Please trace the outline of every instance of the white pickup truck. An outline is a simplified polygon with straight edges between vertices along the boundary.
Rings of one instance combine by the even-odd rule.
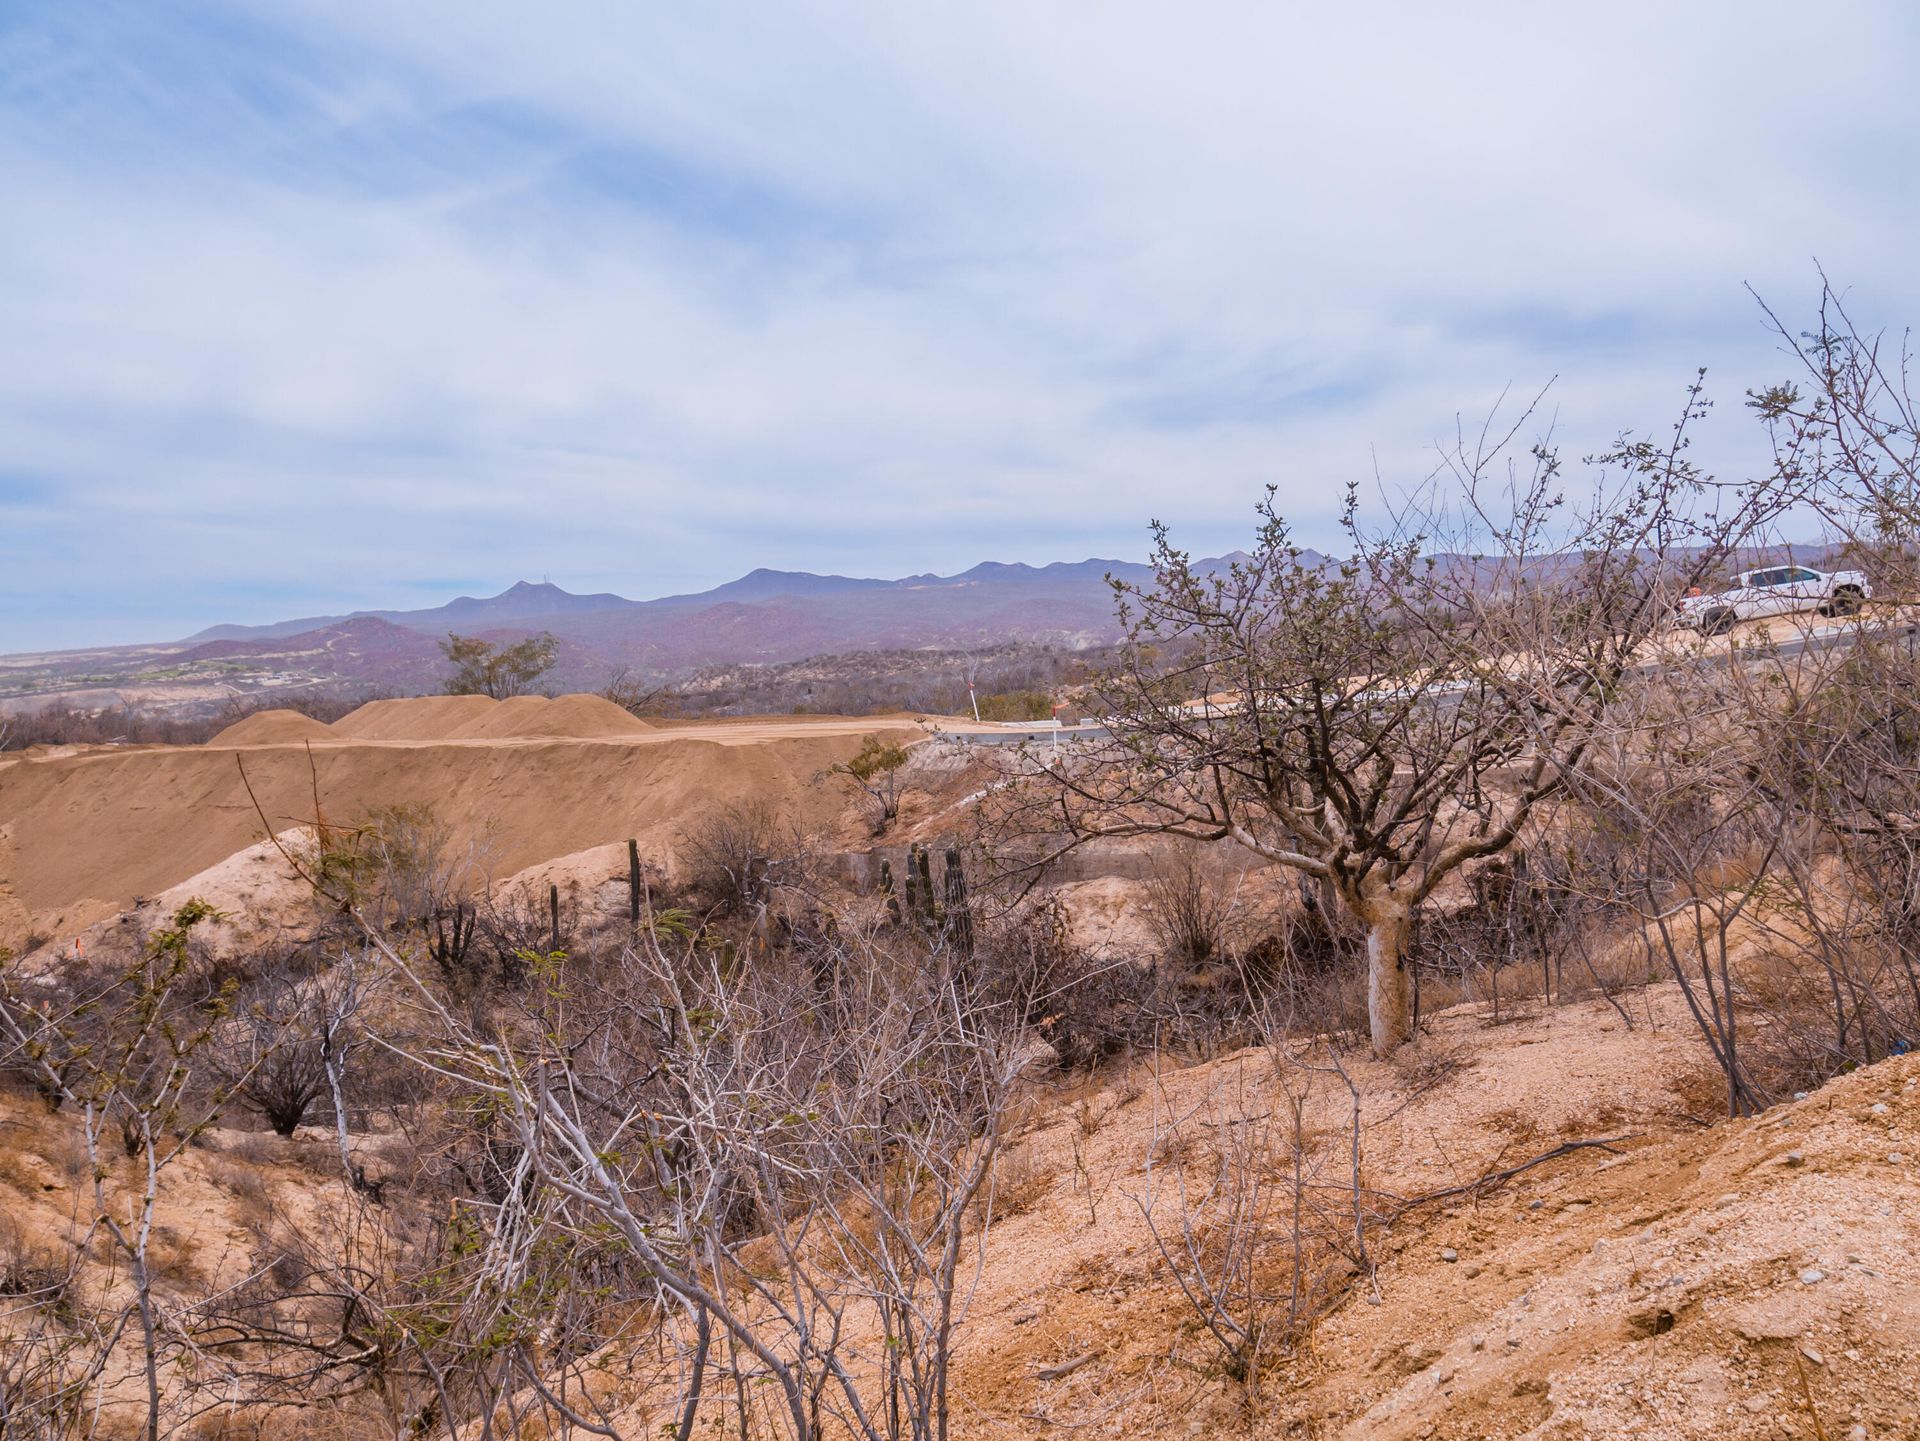
[[[1733,587],[1715,594],[1686,596],[1678,603],[1676,624],[1716,635],[1729,631],[1736,622],[1775,615],[1814,610],[1826,615],[1854,614],[1871,595],[1871,588],[1861,571],[1822,572],[1802,565],[1777,565],[1741,573]]]

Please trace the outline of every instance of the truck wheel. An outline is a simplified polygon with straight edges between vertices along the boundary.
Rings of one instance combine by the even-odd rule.
[[[1829,613],[1835,616],[1846,616],[1855,614],[1862,608],[1863,598],[1860,590],[1853,586],[1845,586],[1836,590],[1828,607]]]
[[[1718,636],[1728,634],[1734,627],[1738,618],[1736,612],[1730,608],[1722,608],[1709,613],[1703,622],[1703,631],[1710,636]]]

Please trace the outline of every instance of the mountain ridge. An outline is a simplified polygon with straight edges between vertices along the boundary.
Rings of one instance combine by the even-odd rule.
[[[184,637],[178,644],[191,646],[223,641],[282,639],[366,619],[377,619],[414,630],[434,632],[459,624],[497,627],[558,617],[646,610],[691,610],[731,603],[750,605],[860,593],[1001,585],[1105,584],[1107,574],[1138,582],[1152,573],[1145,563],[1095,557],[1080,562],[1053,562],[1040,567],[1021,562],[984,561],[950,576],[926,573],[891,579],[759,568],[705,591],[634,600],[611,592],[575,594],[549,582],[517,581],[495,596],[460,596],[434,607],[360,610],[262,623],[220,623]],[[1233,556],[1199,562],[1202,567],[1222,564]]]
[[[775,665],[870,651],[981,651],[1028,644],[1079,650],[1111,643],[1122,635],[1109,577],[1136,584],[1149,583],[1153,570],[1145,563],[1094,558],[1042,565],[987,560],[953,575],[918,574],[889,579],[757,569],[707,591],[637,601],[609,592],[575,594],[547,581],[518,581],[495,595],[455,597],[437,606],[302,617],[257,625],[210,626],[181,641],[22,656],[0,671],[0,709],[47,704],[63,696],[82,706],[149,704],[170,708],[222,706],[241,696],[356,693],[415,694],[439,690],[448,674],[442,644],[450,632],[506,643],[544,631],[556,638],[554,665],[543,681],[562,690],[598,690],[617,678],[669,685],[709,667]],[[1199,571],[1225,568],[1236,556],[1194,562]]]

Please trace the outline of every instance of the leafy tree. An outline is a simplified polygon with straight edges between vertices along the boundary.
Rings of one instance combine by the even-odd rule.
[[[450,634],[440,647],[455,669],[444,688],[450,695],[486,695],[498,700],[526,694],[537,679],[551,669],[557,657],[558,641],[548,632],[508,645],[495,645],[479,637]]]
[[[907,748],[893,741],[884,741],[878,736],[868,735],[852,760],[831,767],[831,773],[847,777],[864,794],[872,814],[874,834],[880,834],[898,814],[902,791],[900,771],[910,757]]]

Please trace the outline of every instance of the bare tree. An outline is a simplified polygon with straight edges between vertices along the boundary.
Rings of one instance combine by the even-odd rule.
[[[1908,587],[1913,582],[1914,544],[1920,537],[1920,412],[1911,393],[1912,352],[1910,335],[1861,328],[1843,298],[1823,272],[1812,331],[1796,331],[1761,299],[1761,308],[1800,372],[1776,384],[1749,392],[1748,403],[1767,425],[1773,440],[1776,477],[1807,496],[1822,516],[1852,540],[1867,547]]]
[[[1526,470],[1500,467],[1517,431],[1456,446],[1449,470],[1379,538],[1362,530],[1351,493],[1345,520],[1351,555],[1334,563],[1300,550],[1268,496],[1250,554],[1205,573],[1157,526],[1152,586],[1114,583],[1128,635],[1121,664],[1096,687],[1113,739],[1097,749],[1025,758],[1022,783],[993,792],[991,823],[1002,837],[1047,838],[1016,862],[1030,875],[1088,837],[1163,834],[1237,843],[1253,854],[1304,873],[1366,930],[1371,1043],[1383,1057],[1409,1038],[1413,1018],[1407,946],[1415,909],[1462,866],[1506,850],[1579,760],[1622,676],[1646,660],[1646,642],[1670,622],[1671,599],[1785,503],[1779,487],[1716,488],[1687,460],[1688,428],[1705,406],[1698,385],[1664,444],[1624,437],[1604,458],[1588,502],[1570,510],[1557,457],[1538,445]],[[1437,554],[1414,520],[1449,535],[1455,550]]]
[[[92,1182],[90,1222],[76,1245],[81,1255],[98,1243],[127,1267],[130,1297],[97,1320],[91,1345],[50,1400],[56,1410],[107,1378],[122,1336],[131,1332],[138,1347],[139,1434],[148,1441],[160,1441],[170,1392],[162,1375],[184,1343],[158,1292],[153,1250],[155,1218],[165,1177],[188,1145],[216,1121],[226,1093],[197,1086],[197,1072],[229,998],[223,993],[209,997],[194,976],[189,941],[192,928],[217,914],[202,901],[190,900],[150,936],[143,955],[104,990],[65,1006],[34,1002],[11,971],[0,972],[0,1025],[19,1045],[24,1061],[39,1072],[42,1090],[77,1111]],[[132,1186],[117,1186],[107,1142],[116,1141],[138,1178]]]
[[[291,1137],[314,1103],[327,1093],[327,1078],[316,1008],[299,979],[276,967],[265,974],[235,1000],[232,1014],[219,1026],[211,1052],[213,1064],[241,1100],[260,1115],[279,1136]]]

